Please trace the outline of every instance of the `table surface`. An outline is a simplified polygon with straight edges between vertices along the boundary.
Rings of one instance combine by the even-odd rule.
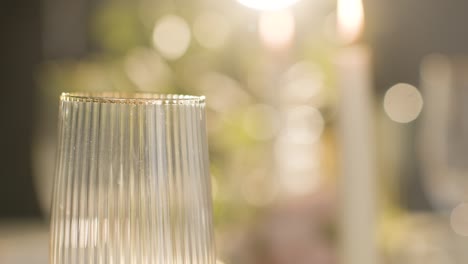
[[[11,220],[6,221],[0,221],[0,263],[17,264],[28,264],[32,263],[39,264],[48,264],[49,239],[48,225],[42,222],[18,220],[19,221]]]

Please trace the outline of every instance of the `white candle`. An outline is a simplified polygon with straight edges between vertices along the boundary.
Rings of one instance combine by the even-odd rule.
[[[338,108],[339,114],[338,120],[339,130],[338,138],[341,148],[341,180],[340,184],[341,204],[341,264],[374,264],[378,263],[376,240],[376,183],[374,143],[374,130],[370,68],[370,50],[363,44],[352,44],[342,49],[336,58],[338,94],[339,98]],[[341,36],[348,41],[355,40],[362,28],[363,20],[362,2],[358,0],[338,0],[338,25],[340,26]]]

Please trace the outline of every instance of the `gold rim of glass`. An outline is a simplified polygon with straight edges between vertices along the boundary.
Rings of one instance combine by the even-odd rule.
[[[203,104],[205,101],[205,96],[199,96],[175,94],[140,93],[122,92],[74,92],[70,93],[62,93],[60,97],[61,101],[68,102],[87,102],[104,103],[127,104],[154,104],[161,105],[184,104]]]

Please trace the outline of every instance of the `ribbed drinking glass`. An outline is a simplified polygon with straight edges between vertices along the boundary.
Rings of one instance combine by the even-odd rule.
[[[95,263],[138,264],[158,263],[163,264],[215,264],[211,197],[205,122],[205,104],[204,97],[173,95],[103,93],[99,94],[62,94],[59,118],[59,136],[51,220],[51,264],[91,264]]]

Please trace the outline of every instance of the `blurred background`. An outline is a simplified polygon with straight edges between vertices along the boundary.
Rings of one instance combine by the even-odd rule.
[[[116,0],[19,0],[2,3],[0,10],[1,97],[0,169],[0,263],[48,263],[48,219],[55,153],[58,99],[61,92],[80,91],[122,91],[206,95],[216,238],[219,262],[228,264],[293,263],[342,264],[409,263],[467,263],[468,256],[468,122],[464,117],[468,110],[468,38],[465,33],[467,2],[460,0],[373,0]]]

